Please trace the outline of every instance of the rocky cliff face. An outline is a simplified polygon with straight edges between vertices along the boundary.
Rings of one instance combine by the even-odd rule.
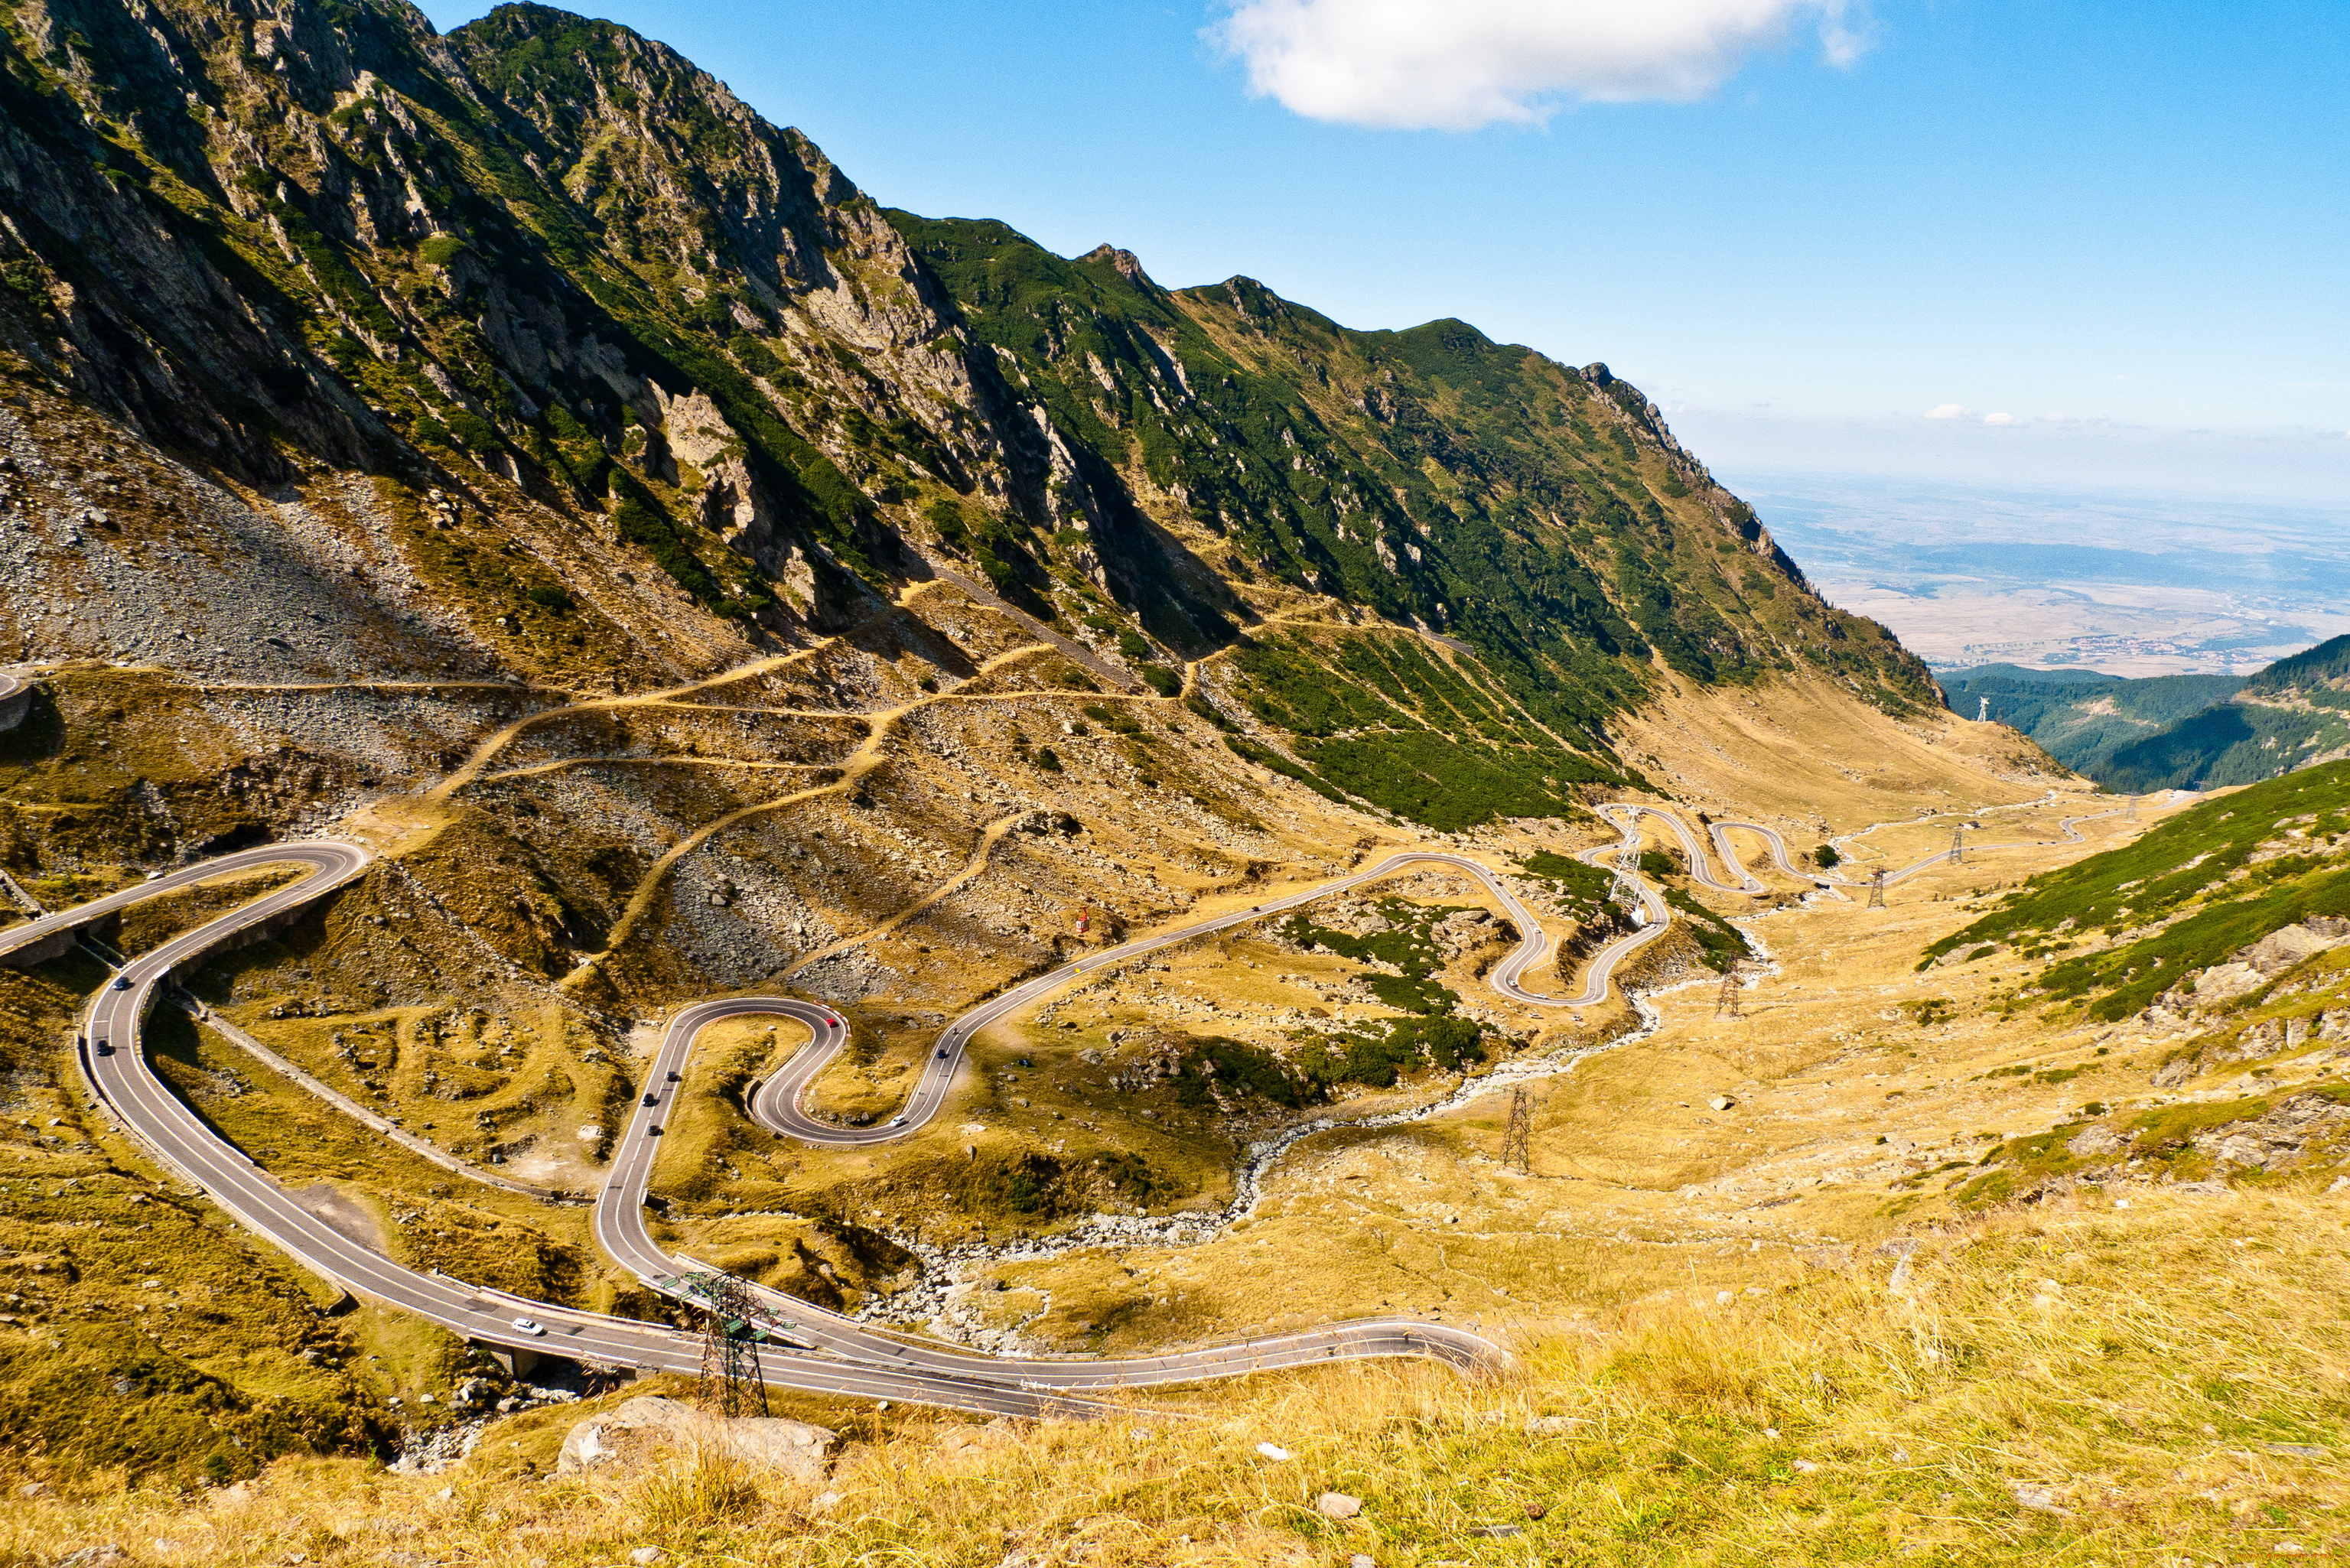
[[[1433,829],[1481,826],[1495,867],[1590,841],[1576,791],[1627,784],[1633,713],[1746,684],[1889,732],[1871,711],[1931,704],[1925,671],[1875,626],[1830,610],[1628,385],[1441,322],[1404,333],[1352,333],[1247,281],[1170,292],[1119,250],[1060,259],[1002,226],[884,211],[795,131],[775,129],[675,53],[609,24],[513,5],[444,37],[398,0],[24,0],[0,10],[0,657],[36,666],[33,696],[0,743],[0,897],[57,906],[272,834],[341,833],[383,850],[369,872],[282,933],[184,974],[212,1009],[318,1080],[467,1160],[542,1187],[588,1188],[635,1092],[630,1032],[657,1008],[718,991],[790,989],[850,1011],[858,1048],[821,1085],[824,1113],[863,1123],[891,1115],[952,1013],[1084,949],[1355,867]],[[715,1097],[669,1134],[674,1223],[723,1209],[812,1215],[790,1241],[696,1239],[713,1262],[818,1295],[886,1288],[904,1261],[878,1232],[823,1220],[926,1192],[970,1223],[1212,1201],[1254,1127],[1220,1089],[1180,1122],[1109,1086],[1143,1047],[1119,1031],[1052,1036],[1052,1059],[1090,1075],[1048,1085],[991,1036],[971,1083],[990,1137],[881,1172],[809,1167],[720,1106],[793,1044],[769,1029],[708,1049],[695,1074]],[[413,1263],[626,1311],[650,1309],[560,1218],[471,1210],[440,1179],[310,1127],[308,1101],[184,1029],[158,1052],[179,1091],[281,1177],[364,1180],[394,1218],[387,1246]],[[1367,1051],[1364,1084],[1451,1069],[1566,1023],[1471,1002],[1444,1021],[1337,992],[1193,1000],[1145,983],[1158,1022],[1261,1087],[1289,1083],[1265,1053]],[[70,957],[0,975],[0,1074],[16,1097],[0,1139],[60,1179],[97,1175],[102,1127],[62,1147],[88,1108],[63,1044],[97,975]],[[161,1402],[141,1408],[142,1464],[246,1467],[293,1439],[164,1438]],[[151,1264],[145,1247],[83,1316],[127,1322]],[[136,946],[192,918],[163,903],[120,933]],[[307,1362],[256,1370],[240,1398],[274,1399]],[[68,1245],[27,1220],[0,1244],[21,1258]],[[1409,895],[1455,908],[1468,886],[1419,881]]]
[[[814,954],[931,889],[1031,805],[1139,815],[1119,831],[1165,838],[1156,872],[1108,865],[1057,833],[1003,840],[1067,864],[991,907],[958,940],[1014,969],[1042,961],[1068,907],[1142,919],[1180,904],[1169,867],[1229,881],[1281,859],[1279,794],[1301,784],[1338,807],[1446,826],[1571,813],[1576,784],[1622,779],[1610,719],[1667,691],[1813,675],[1887,709],[1930,700],[1925,672],[1874,625],[1831,610],[1629,385],[1442,322],[1402,333],[1351,332],[1246,280],[1170,292],[1124,251],[1056,258],[1003,225],[884,212],[798,133],[771,127],[703,71],[625,27],[512,5],[444,37],[396,0],[26,0],[0,21],[0,637],[56,673],[5,748],[9,862],[26,876],[100,874],[422,796],[441,836],[402,862],[449,941],[498,953],[469,983],[609,981],[628,991],[828,972]],[[343,955],[393,997],[423,983],[407,961]],[[749,860],[697,852],[723,835],[775,840]]]
[[[1923,672],[1866,627],[1822,607],[1736,500],[1714,486],[1633,389],[1441,322],[1407,334],[1351,334],[1247,281],[1170,295],[1124,252],[1062,262],[997,224],[930,222],[880,211],[800,134],[769,126],[705,72],[627,29],[533,5],[507,6],[443,39],[404,5],[62,2],[20,7],[0,38],[1,339],[20,369],[182,460],[194,482],[253,491],[369,476],[380,513],[432,493],[604,536],[612,574],[650,566],[697,602],[703,650],[832,624],[872,591],[961,563],[1029,612],[1076,628],[1106,617],[1176,656],[1220,647],[1265,609],[1264,579],[1464,638],[1530,692],[1562,685],[1585,721],[1643,694],[1649,650],[1700,681],[1810,661],[1895,704],[1924,693]],[[598,577],[577,549],[534,550],[557,587]],[[618,606],[608,634],[642,642],[641,615]],[[31,637],[36,655],[120,651]],[[562,660],[500,648],[509,668]]]

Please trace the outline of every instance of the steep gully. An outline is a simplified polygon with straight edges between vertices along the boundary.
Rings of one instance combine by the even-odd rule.
[[[145,898],[265,866],[301,865],[307,874],[126,963],[89,1007],[77,1053],[93,1091],[160,1159],[205,1190],[237,1220],[334,1283],[404,1309],[482,1345],[650,1369],[696,1371],[699,1344],[665,1327],[521,1298],[407,1268],[328,1227],[209,1126],[153,1072],[140,1043],[141,1022],[173,972],[233,939],[292,916],[366,869],[369,852],[348,843],[310,841],[240,851],[0,932],[0,958],[42,950],[81,926]],[[596,1240],[612,1256],[660,1293],[692,1300],[679,1278],[699,1266],[663,1251],[649,1231],[645,1201],[661,1122],[681,1086],[696,1037],[720,1020],[754,1014],[790,1017],[809,1028],[812,1041],[750,1097],[751,1116],[767,1129],[818,1147],[865,1148],[910,1136],[945,1107],[972,1036],[1068,981],[1178,943],[1263,919],[1423,864],[1462,872],[1484,886],[1518,928],[1520,944],[1488,977],[1498,992],[1546,1008],[1599,1003],[1619,963],[1669,929],[1671,909],[1636,872],[1639,816],[1650,815],[1677,836],[1695,879],[1723,892],[1762,893],[1731,850],[1730,831],[1757,834],[1782,873],[1827,889],[1851,879],[1796,869],[1779,834],[1760,823],[1712,823],[1712,845],[1735,881],[1716,877],[1694,835],[1675,813],[1627,802],[1599,808],[1624,837],[1585,855],[1594,862],[1613,856],[1640,901],[1639,924],[1593,956],[1581,994],[1562,999],[1525,990],[1522,977],[1553,951],[1550,938],[1508,885],[1474,859],[1447,851],[1404,851],[1342,878],[1091,955],[1014,986],[958,1017],[941,1036],[901,1113],[884,1126],[848,1129],[814,1119],[801,1106],[805,1090],[848,1040],[845,1022],[828,1008],[789,997],[729,998],[687,1006],[670,1021],[594,1211]],[[1501,1348],[1461,1328],[1409,1319],[1376,1318],[1152,1356],[1104,1359],[1001,1358],[885,1330],[754,1285],[773,1342],[758,1349],[761,1376],[774,1386],[1001,1414],[1102,1413],[1109,1392],[1370,1356],[1426,1356],[1470,1370],[1505,1360]],[[1950,857],[1942,850],[1886,877],[1888,885]],[[1261,1149],[1245,1177],[1250,1190],[1274,1152]],[[2061,825],[2067,839],[2078,840],[2076,815]],[[1278,1141],[1284,1148],[1325,1122]]]

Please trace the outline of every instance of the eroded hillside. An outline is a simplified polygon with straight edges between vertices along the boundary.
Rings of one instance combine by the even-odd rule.
[[[176,1098],[340,1235],[415,1269],[557,1305],[656,1319],[673,1309],[598,1246],[583,1202],[657,1075],[659,1031],[681,1003],[781,992],[848,1022],[806,1109],[829,1127],[880,1128],[934,1062],[948,1021],[1026,979],[1132,939],[1233,916],[1233,924],[1076,977],[973,1037],[945,1115],[855,1151],[763,1131],[746,1114],[807,1032],[772,1014],[712,1027],[666,1103],[648,1206],[657,1239],[763,1285],[991,1351],[1154,1351],[1333,1318],[1408,1313],[1506,1338],[1531,1357],[1499,1406],[1423,1401],[1409,1378],[1350,1417],[1559,1437],[1596,1397],[1555,1348],[1719,1305],[1721,1293],[1805,1290],[1790,1324],[1832,1310],[1816,1271],[1950,1243],[1999,1204],[2111,1202],[2107,1181],[2282,1184],[2332,1168],[2333,798],[2218,828],[2219,802],[2117,850],[2168,900],[2157,909],[2104,851],[2143,826],[2010,732],[1943,712],[1922,668],[1880,628],[1825,605],[1637,389],[1443,321],[1403,333],[1353,332],[1245,280],[1168,291],[1105,246],[1074,261],[998,225],[879,208],[803,136],[770,125],[667,48],[607,23],[512,5],[445,37],[399,4],[27,4],[0,16],[0,615],[30,699],[0,704],[0,892],[36,913],[274,838],[337,837],[375,853],[351,883],[264,934],[178,973],[146,1049]],[[482,1497],[552,1459],[546,1405],[605,1386],[532,1385],[477,1346],[301,1273],[159,1166],[86,1091],[74,1040],[123,961],[277,884],[285,869],[172,891],[0,977],[0,1428],[40,1486],[83,1489],[17,1530],[93,1529],[106,1477],[230,1482],[290,1454],[398,1454],[436,1466],[480,1433]],[[1663,935],[1595,979],[1612,945],[1643,929],[1593,806],[1633,799],[1719,824],[1754,879],[1642,818],[1638,873],[1670,916]],[[1186,1502],[1118,1550],[1179,1558],[1222,1532],[1249,1561],[1336,1547]],[[814,1524],[829,1506],[782,1504],[808,1552],[972,1553]],[[1774,1420],[1804,1379],[1748,1377],[1690,1420]],[[1264,908],[1393,855],[1438,861],[1257,919]],[[1513,996],[1498,983],[1523,919],[1556,944]],[[2042,1252],[1946,1272],[1984,1303]],[[215,1531],[158,1522],[166,1561],[227,1551]],[[1085,1536],[1025,1515],[980,1556]],[[1966,844],[1872,909],[1865,879]],[[1779,1486],[1783,1459],[1741,1438],[1737,1485]],[[315,1561],[374,1527],[336,1519],[287,1549]],[[879,1415],[809,1402],[890,1454]],[[1699,1526],[1688,1497],[1617,1542]],[[1532,1147],[1504,1158],[1511,1095],[1523,1086]],[[464,1549],[602,1552],[603,1535]],[[671,1520],[674,1550],[713,1525],[698,1502]]]

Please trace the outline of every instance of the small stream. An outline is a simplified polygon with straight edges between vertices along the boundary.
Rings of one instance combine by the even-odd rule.
[[[851,1314],[860,1320],[900,1326],[925,1323],[933,1335],[956,1334],[985,1349],[1036,1353],[1018,1342],[1017,1332],[984,1327],[962,1310],[954,1294],[979,1270],[1000,1263],[1045,1261],[1084,1249],[1196,1246],[1220,1239],[1237,1222],[1253,1217],[1263,1199],[1264,1180],[1288,1152],[1305,1138],[1338,1129],[1378,1129],[1430,1119],[1500,1091],[1570,1073],[1585,1060],[1648,1039],[1662,1025],[1661,1014],[1647,998],[1720,982],[1709,972],[1647,992],[1624,989],[1639,1023],[1607,1041],[1505,1060],[1487,1075],[1466,1079],[1449,1093],[1426,1104],[1361,1117],[1326,1116],[1295,1125],[1251,1146],[1235,1177],[1232,1199],[1215,1213],[1139,1217],[1096,1213],[1051,1236],[1001,1242],[978,1241],[944,1246],[893,1233],[891,1240],[920,1260],[920,1282],[893,1295],[873,1297]],[[1763,944],[1748,931],[1749,941],[1765,966],[1756,973],[1779,972]]]
[[[1215,1213],[1129,1216],[1096,1213],[1051,1236],[945,1246],[882,1231],[920,1262],[920,1282],[891,1296],[874,1296],[850,1314],[860,1320],[896,1325],[927,1324],[928,1333],[997,1352],[1037,1353],[1020,1341],[1019,1331],[985,1326],[955,1298],[975,1272],[1000,1263],[1045,1261],[1087,1248],[1189,1247],[1213,1241],[1255,1213],[1263,1199],[1264,1180],[1288,1152],[1305,1138],[1337,1129],[1378,1129],[1430,1119],[1501,1090],[1571,1073],[1585,1060],[1649,1038],[1661,1027],[1662,1016],[1648,998],[1720,982],[1712,973],[1703,973],[1648,992],[1622,989],[1639,1023],[1617,1036],[1595,1044],[1516,1057],[1423,1105],[1362,1117],[1326,1116],[1298,1124],[1251,1146],[1236,1175],[1232,1199]],[[1782,967],[1754,928],[1779,912],[1850,898],[1833,888],[1806,892],[1789,903],[1729,921],[1747,938],[1755,967],[1747,971],[1758,979],[1780,975]],[[2046,806],[2060,794],[2053,789],[2039,800],[1877,823],[1831,841],[1849,844],[1883,828],[1950,815],[1972,815]]]

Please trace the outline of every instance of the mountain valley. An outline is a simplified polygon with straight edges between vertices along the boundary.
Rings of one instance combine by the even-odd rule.
[[[615,24],[514,5],[443,36],[400,0],[26,0],[0,16],[0,1396],[1,1562],[1392,1563],[2106,1557],[2334,1549],[2350,974],[2350,766],[2334,755],[2199,798],[2150,763],[2142,799],[2102,792],[2032,722],[1973,723],[1885,628],[1836,609],[1628,382],[1445,322],[1350,330],[1245,278],[1170,291],[1120,249],[1060,258],[1003,224],[893,211],[676,53]],[[581,1430],[651,1394],[693,1395],[708,1324],[733,1313],[768,1410],[825,1429],[816,1469],[770,1474],[714,1450],[602,1466]],[[2235,694],[2331,723],[2338,648]]]

